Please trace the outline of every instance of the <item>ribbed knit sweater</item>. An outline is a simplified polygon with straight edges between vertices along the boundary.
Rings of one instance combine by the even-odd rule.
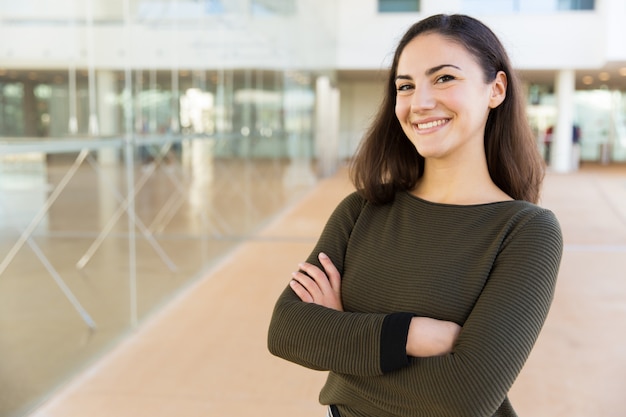
[[[552,212],[527,202],[511,201],[474,205],[455,205],[431,203],[404,192],[398,194],[393,202],[383,205],[370,204],[354,193],[345,198],[333,212],[307,261],[321,267],[317,258],[318,252],[325,252],[341,272],[343,312],[302,302],[288,286],[277,301],[269,328],[268,347],[273,354],[312,369],[329,371],[327,381],[320,394],[321,404],[336,404],[342,417],[507,417],[516,415],[507,398],[507,393],[521,370],[540,332],[551,304],[562,253],[562,238],[559,224]],[[463,327],[450,355],[423,358],[407,357],[405,348],[410,320],[414,315],[455,322]]]

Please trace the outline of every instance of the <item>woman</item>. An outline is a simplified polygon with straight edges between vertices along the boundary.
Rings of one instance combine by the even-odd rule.
[[[267,341],[272,354],[313,369],[330,371],[319,398],[333,417],[516,416],[506,396],[531,351],[550,308],[562,251],[561,227],[551,212],[537,206],[544,166],[525,116],[524,101],[505,50],[491,30],[475,19],[461,15],[436,15],[414,24],[403,37],[396,51],[380,111],[356,155],[351,172],[357,191],[342,201],[331,216],[307,262],[302,263],[276,304]]]

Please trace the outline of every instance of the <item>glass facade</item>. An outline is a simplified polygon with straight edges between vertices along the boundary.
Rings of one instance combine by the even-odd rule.
[[[296,136],[304,141],[312,141],[312,125],[300,119],[313,115],[316,78],[321,75],[333,77],[334,50],[331,41],[334,35],[319,28],[331,27],[332,9],[324,16],[297,9],[295,0],[209,0],[86,2],[60,1],[56,12],[41,18],[36,11],[41,0],[29,0],[30,9],[12,3],[2,10],[0,17],[11,28],[26,28],[34,22],[39,25],[64,28],[61,32],[68,35],[67,68],[41,70],[0,68],[0,137],[17,138],[65,138],[80,135],[121,136],[132,133],[139,142],[144,135],[202,135],[237,141],[254,156],[288,157],[284,138]],[[130,34],[130,39],[112,38],[111,53],[117,54],[117,64],[108,69],[105,61],[96,64],[106,45],[90,39],[110,30]],[[187,48],[188,63],[180,62],[175,52],[176,48]],[[164,34],[162,41],[149,39],[153,28]],[[260,146],[243,145],[245,141],[264,144]],[[131,14],[127,17],[123,7],[126,3]],[[92,11],[84,8],[93,2]],[[180,46],[172,44],[178,38]]]
[[[420,12],[420,0],[378,0],[378,12],[383,13],[411,12]]]
[[[595,0],[559,0],[559,5],[558,3],[559,10],[595,10]]]
[[[572,138],[576,146],[575,152],[579,162],[599,162],[604,164],[626,161],[626,92],[599,89],[597,90],[577,91],[574,96],[575,103],[574,114],[574,126],[572,126]],[[554,127],[557,121],[557,111],[556,99],[549,86],[543,86],[533,85],[530,89],[528,112],[540,146],[547,159],[548,154],[546,136]],[[574,128],[576,133],[574,138]]]
[[[13,367],[0,382],[0,416],[23,416],[53,389],[101,355],[104,350],[193,281],[313,185],[316,179],[315,141],[317,82],[320,78],[335,80],[334,1],[304,3],[293,0],[119,0],[93,1],[57,0],[52,10],[46,0],[29,0],[22,2],[4,2],[0,8],[0,30],[21,34],[35,52],[34,65],[17,66],[21,51],[7,44],[0,49],[1,56],[11,58],[0,63],[0,335],[0,353]],[[63,337],[51,337],[40,329],[52,329]]]
[[[112,119],[106,127],[106,134],[122,136],[130,128],[139,140],[146,135],[178,134],[183,135],[207,135],[219,140],[227,139],[257,141],[262,137],[266,146],[254,148],[256,156],[286,157],[285,137],[295,134],[310,142],[313,134],[311,123],[306,122],[313,112],[315,90],[312,82],[314,75],[307,71],[290,71],[259,69],[221,70],[179,70],[176,74],[171,71],[138,69],[131,72],[133,87],[130,126],[126,126],[125,109],[125,76],[123,71],[96,71],[96,78],[105,76],[114,80],[111,91],[106,92],[111,104],[108,110]],[[70,91],[67,73],[42,71],[31,72],[27,74],[11,71],[0,77],[0,136],[12,138],[66,138],[75,135],[89,135],[89,87],[86,72],[78,72],[74,92]],[[75,114],[71,116],[71,109],[75,109]]]

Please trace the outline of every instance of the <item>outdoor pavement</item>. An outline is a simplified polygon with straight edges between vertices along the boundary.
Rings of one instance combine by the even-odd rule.
[[[334,176],[321,181],[315,189],[283,212],[252,239],[241,244],[203,278],[187,288],[162,310],[150,318],[92,367],[55,393],[32,417],[172,417],[220,416],[237,417],[322,417],[326,411],[317,402],[319,390],[325,379],[325,373],[308,370],[271,356],[266,347],[267,329],[274,302],[287,283],[298,262],[306,258],[331,211],[352,189],[344,168]],[[562,226],[565,244],[556,297],[547,322],[532,354],[509,395],[520,417],[623,417],[626,413],[626,223],[626,166],[584,166],[578,172],[566,174],[548,173],[541,204],[555,212]]]

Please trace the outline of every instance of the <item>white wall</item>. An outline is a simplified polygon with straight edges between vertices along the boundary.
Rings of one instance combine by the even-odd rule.
[[[608,60],[621,61],[626,61],[626,1],[620,1],[614,0],[612,1],[597,1],[604,6],[604,11],[606,18],[606,23],[607,27],[605,43],[606,43],[606,55]]]
[[[505,45],[517,67],[525,69],[594,68],[602,65],[607,58],[606,41],[608,28],[603,9],[593,12],[550,12],[527,14],[494,14],[474,15],[493,29]],[[339,14],[337,61],[339,69],[375,69],[388,66],[398,41],[407,28],[416,21],[433,14],[463,12],[461,0],[422,0],[423,13],[378,14],[376,0],[341,0]],[[626,25],[612,25],[611,37],[615,46],[611,49],[612,53],[626,60],[626,49],[622,47],[618,53],[619,45],[626,37]],[[624,8],[626,3],[620,0],[613,0],[621,5],[614,8]],[[626,15],[622,13],[620,18],[624,19]]]
[[[340,125],[340,139],[339,158],[347,158],[352,156],[364,134],[371,124],[383,96],[385,79],[381,79],[379,83],[356,81],[341,81],[338,85],[341,96],[340,112],[341,116]]]
[[[248,66],[264,68],[294,67],[299,68],[377,69],[387,67],[399,38],[412,23],[428,15],[441,12],[462,12],[462,0],[422,0],[422,13],[377,13],[377,0],[298,0],[296,17],[247,17],[233,13],[222,15],[203,15],[166,20],[143,15],[144,22],[133,25],[131,41],[123,27],[123,0],[93,0],[95,18],[118,22],[97,27],[94,33],[95,65],[106,68],[123,68],[129,59],[132,67],[170,68],[173,62],[189,68]],[[623,42],[626,37],[626,3],[622,0],[599,0],[596,12],[547,12],[508,14],[487,14],[476,16],[487,23],[503,40],[516,66],[522,69],[580,69],[601,66],[606,60],[626,60],[626,49]],[[70,22],[73,17],[86,15],[86,0],[55,0],[55,8],[48,7],[49,0],[24,0],[12,2],[6,1],[0,7],[0,38],[13,41],[0,43],[0,61],[3,67],[25,68],[65,68],[70,57],[77,56],[77,65],[85,65],[87,60],[87,29],[82,22],[73,27],[62,24],[45,24],[37,19],[50,18]],[[136,11],[142,2],[133,2]]]
[[[461,7],[462,0],[421,0],[422,13],[378,13],[377,6],[377,0],[339,0],[339,10],[337,61],[338,69],[376,69],[388,67],[393,57],[393,53],[398,42],[405,31],[415,22],[427,16],[438,13],[451,13],[458,12]]]

